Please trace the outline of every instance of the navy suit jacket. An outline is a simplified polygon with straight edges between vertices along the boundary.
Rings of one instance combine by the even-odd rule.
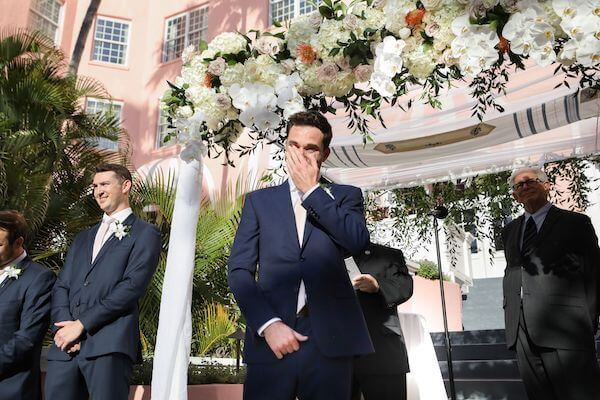
[[[302,248],[299,244],[288,181],[281,185],[249,193],[246,197],[242,216],[229,259],[228,270],[229,284],[247,322],[244,356],[247,363],[278,361],[264,339],[255,332],[270,319],[277,317],[290,327],[294,326],[300,281],[304,280],[307,295],[312,332],[311,340],[315,340],[320,352],[329,357],[346,356],[370,353],[373,349],[362,313],[345,268],[344,259],[348,253],[357,254],[369,243],[369,237],[363,213],[363,200],[360,190],[352,186],[331,185],[332,198],[323,188],[317,188],[301,203],[307,211],[307,215]]]
[[[0,286],[0,399],[23,400],[39,399],[40,394],[40,356],[43,338],[48,329],[50,310],[50,298],[55,276],[50,270],[34,262],[27,257],[18,264],[22,271],[18,278],[6,278]]]
[[[78,234],[69,249],[65,263],[60,272],[52,293],[52,323],[68,320],[80,320],[84,326],[85,332],[82,337],[79,355],[88,358],[96,357],[112,353],[121,353],[127,355],[135,362],[139,362],[141,358],[138,300],[142,297],[157,265],[161,246],[161,236],[158,228],[138,218],[132,214],[122,224],[131,226],[128,235],[120,239],[112,234],[102,247],[93,263],[91,261],[94,240],[99,224]],[[70,360],[72,356],[62,351],[53,344],[48,355],[49,360]]]
[[[525,217],[521,216],[507,225],[503,232],[503,239],[507,264],[503,284],[507,347],[512,348],[515,344],[517,339],[520,313],[522,308],[529,336],[536,345],[551,348],[595,351],[594,335],[597,329],[600,312],[600,250],[597,237],[589,217],[583,214],[565,210],[552,206],[549,210],[535,241],[532,255],[526,256],[521,254],[521,238]],[[523,297],[519,296],[523,287]]]

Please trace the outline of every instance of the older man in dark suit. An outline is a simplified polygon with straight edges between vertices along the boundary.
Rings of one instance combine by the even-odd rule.
[[[600,370],[596,357],[594,334],[597,329],[600,310],[600,251],[596,234],[589,218],[585,215],[560,209],[548,202],[547,197],[550,186],[545,172],[535,168],[516,170],[509,179],[514,198],[524,206],[526,213],[504,227],[503,236],[507,264],[503,283],[507,346],[516,350],[519,369],[530,399],[549,400],[591,400],[600,398]]]
[[[407,352],[396,307],[408,300],[413,294],[413,281],[408,271],[403,254],[400,250],[376,244],[370,244],[368,248],[354,258],[362,274],[352,278],[366,321],[376,353],[356,358],[354,363],[353,400],[359,400],[361,392],[365,400],[398,400],[407,399],[406,374],[409,370]]]
[[[109,164],[98,167],[93,182],[95,199],[104,213],[102,222],[78,234],[71,245],[65,262],[53,290],[52,307],[52,321],[55,332],[54,343],[49,352],[49,363],[46,381],[46,400],[87,400],[89,396],[94,400],[124,400],[128,398],[130,377],[133,363],[141,360],[138,304],[156,268],[161,244],[160,234],[157,228],[136,217],[129,206],[129,195],[132,183],[131,174],[124,166]]]
[[[0,399],[21,400],[38,400],[41,394],[40,371],[40,356],[43,338],[48,329],[50,313],[50,297],[55,275],[48,269],[32,261],[23,247],[26,237],[27,225],[23,216],[15,211],[0,211]]]

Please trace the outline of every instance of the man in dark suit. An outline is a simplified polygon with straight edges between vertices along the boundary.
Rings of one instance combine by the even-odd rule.
[[[27,225],[23,216],[15,211],[0,211],[0,399],[21,400],[38,400],[41,394],[40,369],[40,356],[43,338],[48,329],[50,313],[50,297],[55,275],[48,269],[32,261],[27,254],[24,247],[27,231]]]
[[[503,236],[507,264],[503,284],[507,347],[516,350],[519,369],[530,399],[549,400],[590,400],[600,398],[600,370],[596,357],[594,335],[597,329],[600,309],[600,251],[596,234],[589,218],[585,215],[560,209],[550,204],[547,199],[550,184],[545,173],[538,169],[522,169],[514,171],[509,180],[514,198],[524,206],[526,213],[504,227]]]
[[[357,291],[357,295],[363,311],[375,350],[374,354],[356,358],[354,364],[353,389],[352,400],[360,400],[361,392],[365,400],[405,400],[407,395],[406,386],[406,374],[409,370],[408,357],[396,306],[408,300],[413,294],[413,281],[408,271],[403,254],[400,250],[372,243],[364,252],[354,258],[362,274],[355,276],[352,281]]]
[[[157,265],[161,242],[160,234],[157,228],[136,217],[129,206],[129,195],[132,183],[131,173],[122,165],[108,164],[97,168],[93,181],[94,197],[104,213],[102,222],[82,232],[76,236],[68,252],[66,260],[54,287],[52,297],[52,319],[54,331],[54,343],[49,352],[49,362],[46,380],[46,400],[87,400],[88,396],[95,400],[124,400],[128,398],[130,377],[133,363],[141,360],[138,300],[142,297]]]
[[[349,399],[353,356],[372,352],[372,346],[362,313],[344,265],[344,253],[358,254],[368,243],[369,238],[363,213],[363,201],[361,191],[355,187],[332,184],[329,189],[318,186],[320,165],[327,158],[332,134],[330,125],[323,115],[312,112],[301,112],[290,117],[287,129],[286,158],[289,180],[280,185],[256,191],[246,196],[243,212],[229,260],[228,271],[229,283],[247,323],[244,356],[248,366],[244,392],[244,399],[292,400],[296,398],[316,400]]]

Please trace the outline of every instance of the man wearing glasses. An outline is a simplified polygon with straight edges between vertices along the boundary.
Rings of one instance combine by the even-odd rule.
[[[507,263],[503,284],[507,347],[516,351],[519,370],[530,399],[557,400],[591,400],[600,397],[600,369],[596,356],[594,336],[597,330],[600,310],[600,251],[597,238],[590,219],[582,214],[560,209],[552,205],[547,199],[550,186],[547,175],[539,169],[529,168],[514,171],[509,179],[514,198],[523,205],[526,212],[505,227],[502,235]]]

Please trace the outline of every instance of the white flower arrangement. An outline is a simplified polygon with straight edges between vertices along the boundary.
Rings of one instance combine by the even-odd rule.
[[[109,229],[119,241],[130,234],[130,232],[131,226],[129,225],[124,224],[120,221],[114,221],[109,225]]]
[[[4,270],[5,274],[6,274],[8,279],[18,279],[22,272],[22,268],[17,267],[19,266],[12,265],[8,265]]]
[[[583,86],[598,84],[598,65],[600,61],[600,8],[595,0],[369,0],[356,0],[349,4],[341,0],[331,0],[321,4],[318,11],[292,20],[289,25],[267,33],[253,32],[253,38],[234,32],[221,33],[210,42],[185,49],[181,74],[163,98],[162,108],[168,115],[173,131],[169,134],[183,146],[182,158],[188,160],[199,159],[216,147],[215,155],[237,150],[232,145],[245,127],[256,132],[255,146],[262,139],[281,143],[285,140],[284,119],[308,106],[324,112],[336,112],[330,99],[334,97],[350,111],[350,124],[366,137],[369,133],[366,123],[358,123],[357,118],[379,118],[382,102],[396,103],[409,85],[421,85],[426,92],[421,99],[435,107],[440,106],[440,87],[450,88],[453,79],[472,77],[478,89],[473,86],[473,96],[479,98],[487,92],[481,86],[500,92],[502,87],[493,88],[489,77],[506,70],[505,60],[509,59],[519,68],[525,68],[523,61],[528,58],[540,65],[560,64],[558,70],[578,75]]]

